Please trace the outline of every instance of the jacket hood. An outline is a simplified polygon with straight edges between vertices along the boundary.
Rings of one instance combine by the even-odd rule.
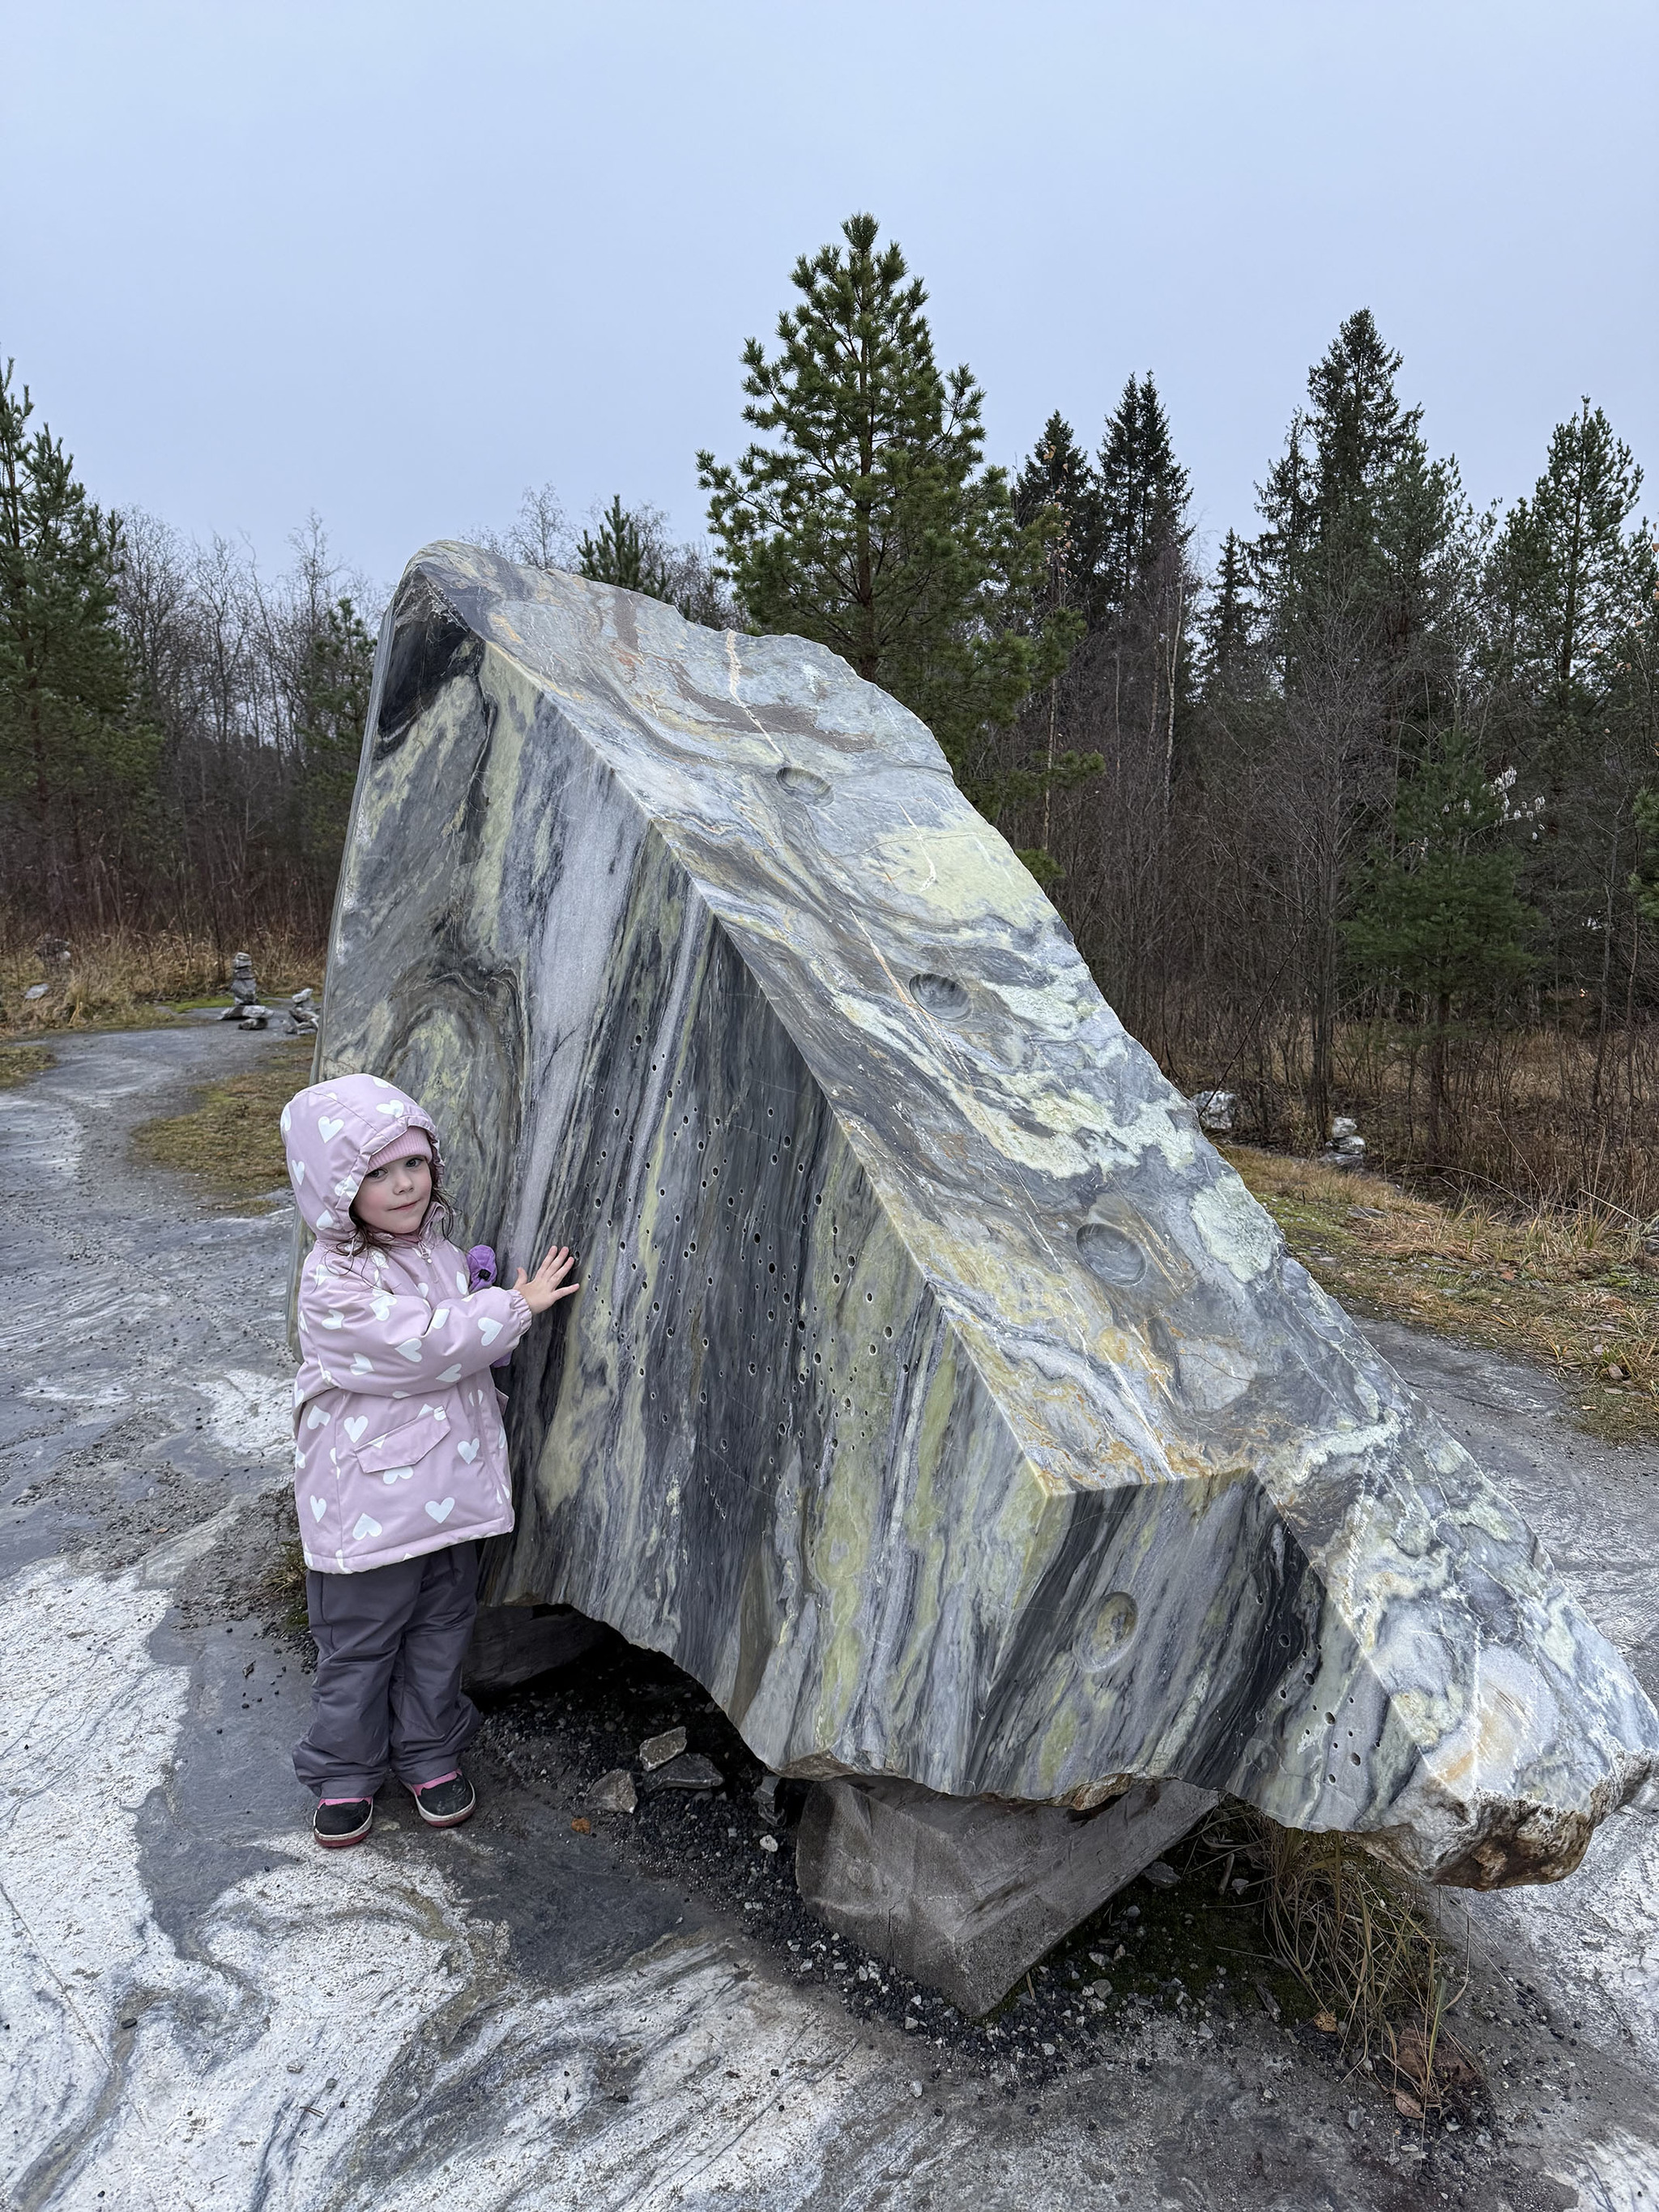
[[[441,1176],[441,1151],[435,1127],[420,1104],[391,1083],[365,1073],[355,1073],[310,1086],[298,1092],[282,1110],[280,1121],[296,1205],[306,1223],[319,1237],[345,1241],[355,1232],[349,1212],[369,1163],[403,1127],[423,1130],[429,1139],[438,1175]]]

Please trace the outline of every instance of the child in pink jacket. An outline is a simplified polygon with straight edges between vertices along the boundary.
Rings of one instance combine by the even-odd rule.
[[[442,1233],[449,1220],[436,1128],[419,1104],[382,1079],[356,1073],[303,1090],[283,1110],[281,1124],[296,1203],[317,1239],[304,1264],[297,1305],[301,1364],[296,1382],[295,1490],[318,1662],[311,1725],[293,1754],[297,1775],[318,1796],[313,1832],[325,1848],[355,1844],[371,1830],[375,1793],[394,1771],[428,1826],[453,1826],[471,1815],[476,1795],[457,1763],[479,1719],[459,1680],[477,1608],[477,1540],[514,1527],[505,1436],[490,1372],[540,1313],[575,1291],[568,1250],[551,1250],[532,1277],[520,1269],[514,1288],[471,1288],[467,1261]]]

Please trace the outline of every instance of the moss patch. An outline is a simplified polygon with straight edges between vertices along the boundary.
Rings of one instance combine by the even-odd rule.
[[[1510,1218],[1476,1206],[1451,1208],[1405,1194],[1379,1178],[1244,1147],[1231,1147],[1225,1156],[1282,1228],[1291,1252],[1328,1292],[1346,1305],[1462,1341],[1534,1359],[1554,1369],[1583,1428],[1613,1443],[1659,1441],[1659,1279],[1641,1248],[1638,1224],[1601,1209]]]
[[[201,1103],[184,1115],[152,1120],[137,1127],[131,1138],[132,1156],[142,1163],[191,1174],[214,1198],[253,1211],[270,1210],[272,1192],[287,1182],[286,1164],[278,1122],[281,1108],[309,1079],[313,1047],[307,1039],[260,1048],[252,1065],[240,1073],[208,1087]]]
[[[48,1048],[39,1046],[21,1046],[0,1049],[0,1090],[16,1087],[55,1066],[55,1056]]]

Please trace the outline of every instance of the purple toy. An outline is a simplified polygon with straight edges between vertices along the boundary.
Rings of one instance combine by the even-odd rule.
[[[468,1270],[470,1293],[496,1283],[497,1264],[494,1249],[486,1244],[479,1244],[469,1249],[465,1255]],[[510,1366],[510,1356],[492,1363],[492,1369],[504,1369]]]

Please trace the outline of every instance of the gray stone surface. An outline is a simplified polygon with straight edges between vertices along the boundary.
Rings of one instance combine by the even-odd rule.
[[[1216,1802],[1213,1795],[1176,1782],[1136,1786],[1105,1807],[1084,1815],[1052,1807],[1015,1807],[942,1796],[900,1780],[838,1778],[813,1786],[803,1816],[797,1844],[797,1881],[808,1906],[844,1935],[943,1993],[969,2016],[987,2012],[1051,1948],[1191,1828]]]
[[[536,1326],[514,1355],[510,1425],[520,1516],[495,1595],[562,1601],[670,1655],[710,1690],[775,1772],[891,1772],[936,1790],[1089,1807],[1143,1779],[1232,1791],[1291,1825],[1356,1831],[1434,1880],[1486,1886],[1559,1876],[1653,1765],[1659,1722],[1620,1659],[1583,1616],[1515,1509],[1299,1266],[1148,1055],[1122,1031],[1035,881],[963,798],[922,726],[817,646],[701,630],[654,600],[445,545],[411,563],[387,617],[331,951],[319,1068],[392,1076],[437,1115],[472,1231],[521,1261],[556,1237],[582,1248],[583,1294]]]
[[[1054,2030],[1054,2059],[1020,2047],[1018,2006],[998,2037],[860,2016],[866,1984],[823,1967],[627,1856],[631,1835],[572,1837],[597,1761],[541,1758],[522,1781],[479,1753],[480,1813],[467,1828],[437,1836],[396,1810],[358,1853],[318,1853],[287,1758],[307,1678],[270,1577],[287,1512],[290,1364],[283,1349],[283,1218],[216,1212],[187,1182],[125,1161],[128,1128],[275,1045],[211,1026],[52,1039],[59,1066],[0,1098],[0,1621],[11,1760],[0,1787],[0,2014],[7,2051],[0,2201],[23,2212],[207,2211],[357,2212],[441,2202],[462,2212],[1060,2212],[1117,2204],[1235,2212],[1397,2212],[1449,2202],[1489,2212],[1647,2212],[1659,2154],[1659,1817],[1632,1811],[1606,1822],[1571,1881],[1447,1902],[1474,1918],[1474,1987],[1454,2022],[1483,2058],[1493,2091],[1490,2124],[1421,2142],[1369,2076],[1348,2078],[1258,2009],[1160,2003]],[[1659,1449],[1613,1449],[1574,1431],[1552,1381],[1513,1362],[1380,1330],[1389,1358],[1508,1484],[1551,1543],[1579,1603],[1654,1681],[1659,1674]]]

